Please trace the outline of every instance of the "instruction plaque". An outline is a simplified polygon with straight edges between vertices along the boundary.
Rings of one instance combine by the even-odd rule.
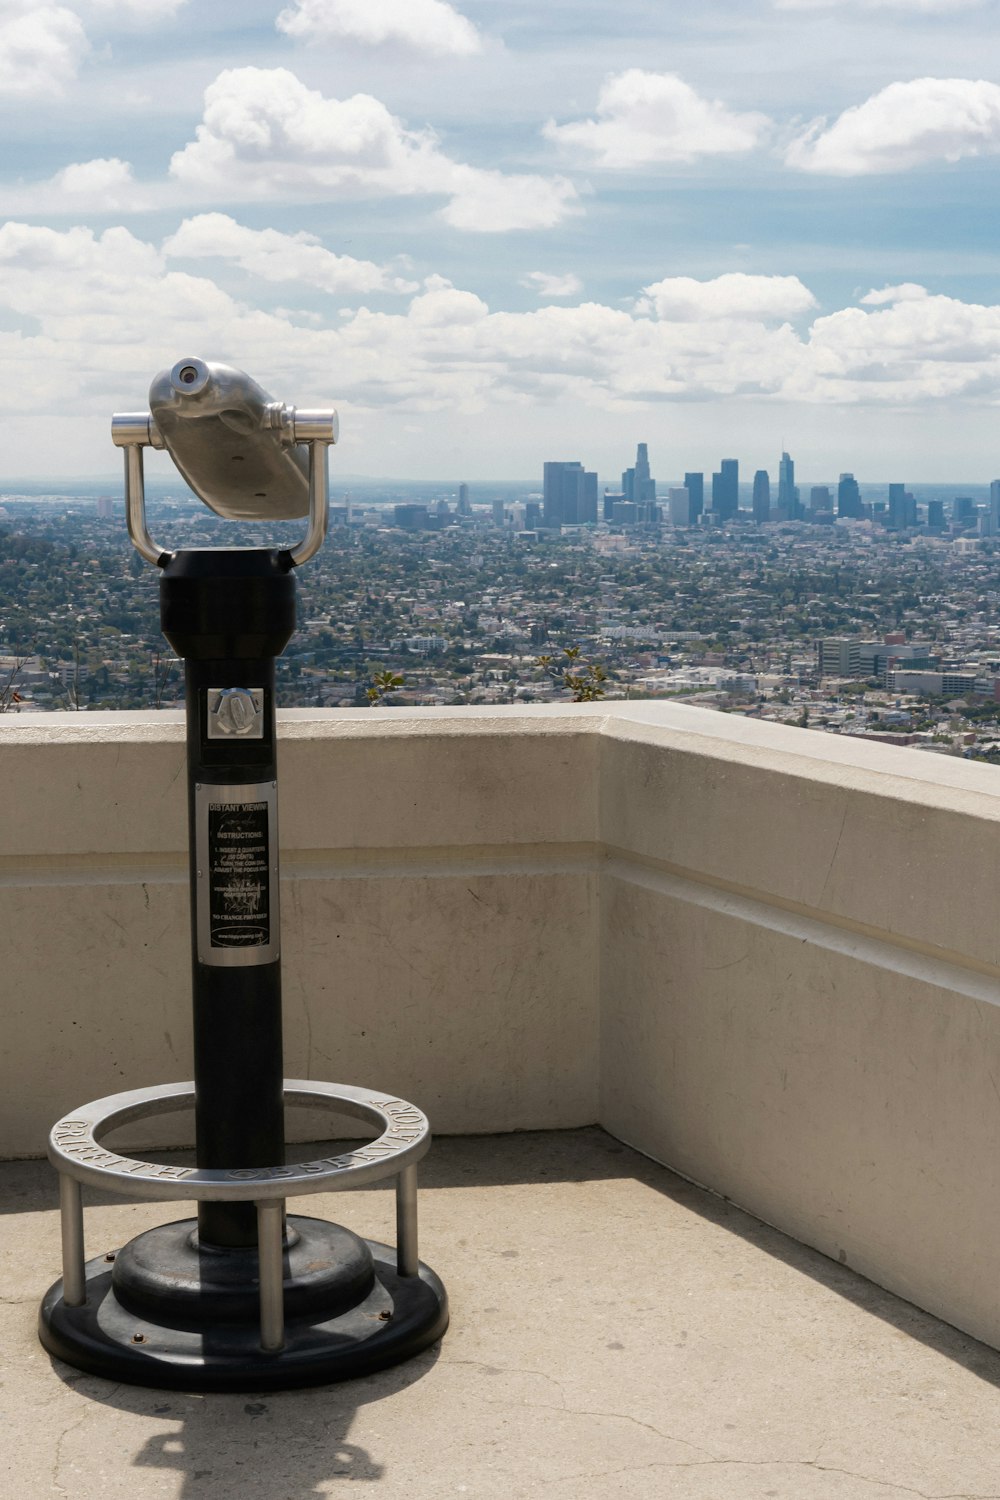
[[[197,885],[196,916],[198,961],[204,964],[231,967],[274,963],[279,957],[278,863],[276,786],[273,781],[244,784],[197,784],[195,797]]]

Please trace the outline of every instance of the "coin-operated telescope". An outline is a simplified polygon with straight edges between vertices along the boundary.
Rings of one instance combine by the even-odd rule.
[[[325,538],[328,511],[327,450],[339,436],[336,411],[285,407],[239,370],[189,357],[153,379],[148,411],[113,416],[112,440],[124,450],[128,528],[137,551],[160,570],[161,627],[185,665],[195,1080],[101,1098],[59,1121],[50,1135],[49,1155],[60,1174],[63,1274],[41,1304],[40,1337],[48,1351],[78,1368],[127,1383],[186,1389],[250,1390],[322,1383],[360,1375],[409,1358],[442,1336],[448,1322],[447,1295],[435,1273],[418,1260],[415,1166],[431,1144],[427,1119],[417,1107],[376,1090],[282,1077],[275,664],[295,626],[294,568],[314,556]],[[164,550],[151,538],[145,518],[143,448],[165,448],[189,486],[218,516],[267,522],[308,516],[307,531],[298,546]],[[198,1217],[160,1226],[89,1262],[84,1251],[82,1184],[141,1198],[196,1201]],[[284,1211],[287,1198],[363,1184],[389,1176],[396,1179],[397,1247],[364,1240],[342,1226]],[[104,1149],[101,1138],[130,1121],[194,1106],[196,1167],[156,1164]],[[286,1164],[284,1102],[324,1106],[366,1122],[375,1138],[335,1155]]]

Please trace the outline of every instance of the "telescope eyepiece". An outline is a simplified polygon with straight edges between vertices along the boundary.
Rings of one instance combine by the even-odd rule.
[[[177,362],[170,371],[169,380],[171,388],[180,395],[185,396],[197,395],[204,390],[210,379],[210,373],[207,364],[199,358],[187,358]]]

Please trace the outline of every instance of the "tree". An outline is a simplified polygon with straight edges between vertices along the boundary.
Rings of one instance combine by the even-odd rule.
[[[542,655],[536,658],[536,665],[546,674],[562,681],[562,686],[571,692],[575,702],[587,702],[602,699],[605,694],[604,685],[608,679],[606,670],[601,663],[591,663],[583,659],[579,645],[564,647],[563,654],[567,661],[562,666],[554,665],[551,655]]]
[[[605,696],[604,684],[607,680],[606,671],[600,663],[581,663],[583,670],[577,673],[565,672],[563,678],[564,685],[572,691],[574,701],[579,702],[597,701]]]
[[[370,705],[375,706],[383,701],[387,694],[404,685],[404,675],[387,670],[375,673],[366,695]]]
[[[20,705],[23,700],[21,695],[17,690],[17,681],[27,658],[15,655],[12,660],[12,664],[4,676],[0,676],[0,712],[18,711]]]

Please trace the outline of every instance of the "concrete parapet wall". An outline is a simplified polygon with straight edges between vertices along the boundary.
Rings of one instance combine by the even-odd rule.
[[[1000,1239],[1000,939],[992,910],[1000,860],[1000,775],[986,767],[658,702],[501,709],[288,712],[281,720],[282,909],[287,1073],[388,1088],[421,1104],[440,1133],[552,1128],[592,1122],[971,1333],[1000,1347],[996,1252]],[[0,1090],[0,1154],[39,1155],[51,1120],[86,1098],[190,1075],[183,726],[175,714],[0,716],[0,765],[7,795],[0,877],[5,1072]]]
[[[1000,1214],[1000,935],[992,912],[1000,852],[1000,776],[991,767],[688,710],[609,722],[602,737],[601,1122],[616,1135],[831,1256],[994,1345],[1000,1345],[1000,1303],[997,1293]]]
[[[282,943],[287,1075],[369,1084],[418,1100],[440,1132],[476,1132],[565,1127],[594,1122],[597,1112],[597,735],[563,715],[546,734],[510,734],[492,718],[413,717],[386,713],[287,715],[281,728]],[[6,1042],[0,1091],[0,1151],[7,1157],[42,1153],[50,1123],[85,1098],[191,1076],[184,738],[180,715],[163,714],[0,716],[0,765],[9,800],[0,865],[0,950]]]

